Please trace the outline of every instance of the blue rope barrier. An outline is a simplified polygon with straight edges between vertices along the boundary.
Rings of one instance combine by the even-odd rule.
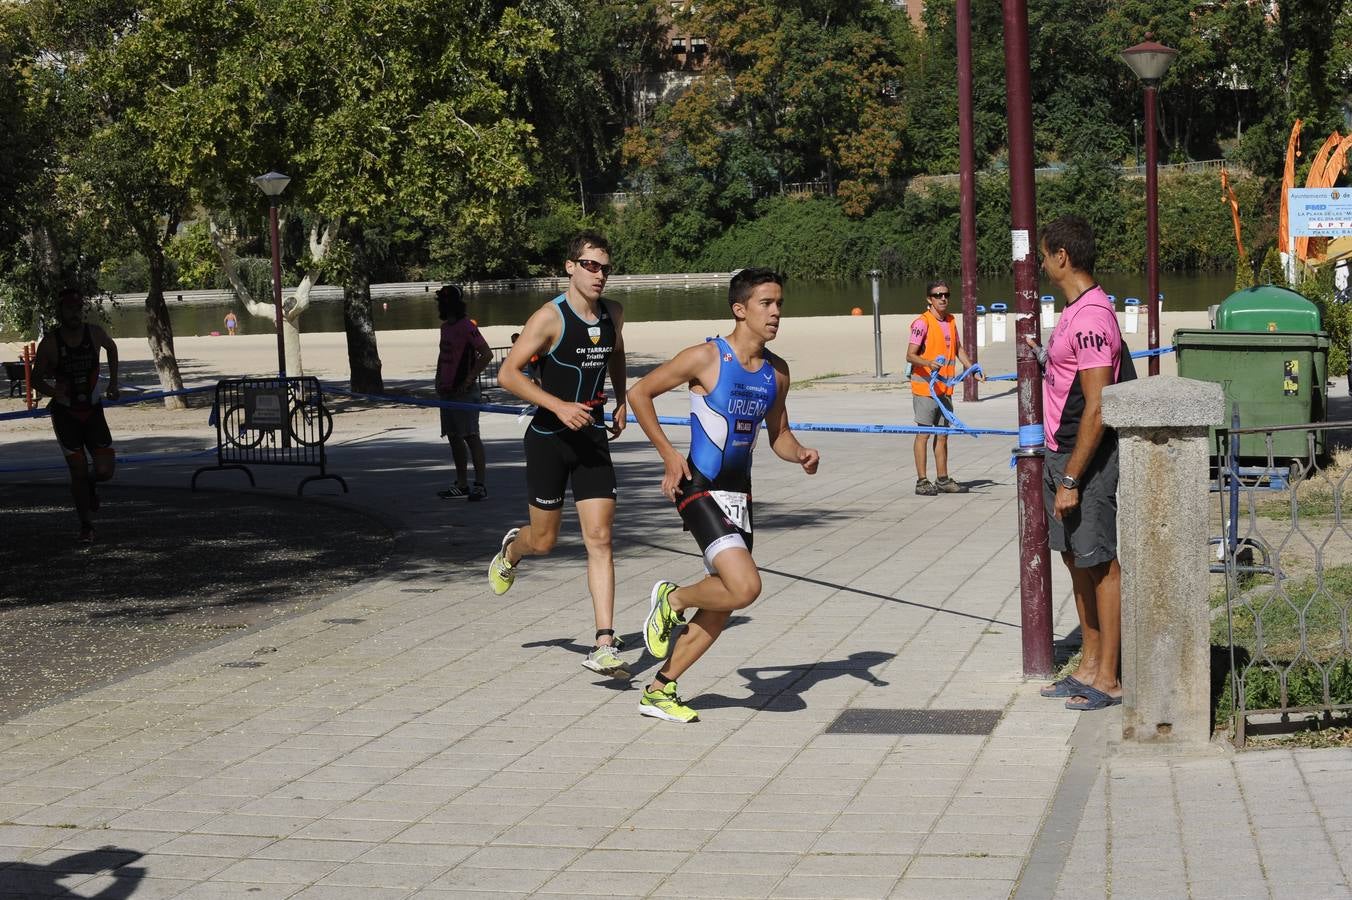
[[[1137,351],[1134,351],[1129,354],[1132,359],[1138,359],[1156,356],[1161,356],[1168,353],[1173,353],[1175,349],[1171,346],[1158,348],[1154,350],[1149,349]],[[1017,380],[1017,373],[1009,373],[1005,374],[986,377],[987,382],[1001,381],[1013,381]]]
[[[104,398],[101,402],[104,407],[121,406],[153,401],[176,396],[183,396],[215,390],[215,385],[201,387],[187,388],[171,391],[146,392],[142,391],[130,391],[128,396],[120,396],[115,400]],[[50,416],[50,412],[46,405],[29,410],[22,410],[14,412],[0,413],[0,421]]]
[[[189,451],[181,451],[170,453],[157,453],[133,454],[117,457],[117,466],[158,463],[193,458],[216,453],[216,446]],[[47,463],[24,466],[0,466],[0,472],[5,474],[55,470],[65,471],[68,467],[64,461]]]

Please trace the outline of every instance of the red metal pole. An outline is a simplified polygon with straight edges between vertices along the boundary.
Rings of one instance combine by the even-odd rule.
[[[1145,89],[1146,172],[1147,243],[1148,348],[1153,351],[1158,350],[1160,343],[1159,276],[1158,250],[1159,244],[1157,186],[1156,91],[1154,83],[1146,83]],[[1151,355],[1148,364],[1148,375],[1153,376],[1160,374],[1159,355]]]
[[[286,373],[285,344],[283,330],[283,317],[278,209],[277,198],[273,195],[269,200],[269,220],[272,262],[273,296],[275,308],[275,316],[279,377],[285,379]]]
[[[1019,447],[1016,451],[1016,474],[1020,552],[1023,671],[1026,677],[1047,676],[1053,672],[1050,555],[1042,493],[1043,463],[1041,374],[1035,357],[1024,340],[1039,333],[1036,216],[1027,11],[1026,0],[1004,0],[1003,9],[1012,223],[1013,268],[1016,299],[1015,335],[1018,396]]]
[[[978,362],[976,300],[976,238],[974,129],[971,35],[971,0],[957,0],[956,14],[960,155],[960,231],[963,327],[962,343],[970,360],[974,363]],[[968,377],[963,383],[963,400],[971,402],[979,400],[978,383],[974,377]]]

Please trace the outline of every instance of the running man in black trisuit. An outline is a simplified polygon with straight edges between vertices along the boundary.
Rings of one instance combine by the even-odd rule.
[[[622,306],[601,296],[611,270],[607,240],[594,232],[582,232],[570,242],[565,266],[569,277],[568,290],[532,314],[499,370],[499,384],[538,409],[524,435],[530,524],[508,530],[489,568],[490,585],[496,594],[504,594],[515,581],[517,565],[523,557],[547,555],[555,546],[560,528],[564,494],[570,483],[588,557],[588,583],[593,603],[596,633],[594,647],[582,665],[604,675],[628,677],[613,630],[615,580],[611,542],[616,500],[616,480],[604,425],[605,381],[608,374],[615,404],[610,434],[618,436],[626,426],[626,378]],[[522,372],[538,356],[539,385]]]
[[[54,430],[70,469],[73,500],[80,523],[79,539],[83,542],[92,542],[94,535],[92,513],[100,505],[95,483],[113,478],[115,456],[110,432],[103,411],[101,398],[116,399],[118,395],[118,354],[116,344],[100,326],[84,323],[84,298],[79,290],[68,288],[61,291],[58,299],[59,327],[42,338],[36,352],[34,382],[38,390],[52,398],[48,406]],[[98,375],[100,347],[107,353],[108,377],[106,384],[100,384]],[[91,480],[86,448],[93,459],[93,476]]]

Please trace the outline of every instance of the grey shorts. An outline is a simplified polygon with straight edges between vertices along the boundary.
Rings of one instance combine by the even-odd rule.
[[[1116,557],[1117,541],[1116,516],[1117,512],[1118,458],[1117,444],[1114,439],[1108,452],[1102,448],[1080,479],[1080,502],[1077,508],[1060,521],[1053,516],[1056,490],[1071,454],[1067,452],[1046,451],[1044,458],[1043,496],[1048,525],[1049,546],[1052,551],[1073,553],[1075,568],[1090,568],[1107,563]]]
[[[462,438],[479,435],[479,410],[443,407],[440,409],[441,425],[441,434],[449,438]],[[477,405],[481,402],[481,392],[476,384],[468,391],[463,393],[437,392],[440,400]]]
[[[912,394],[915,423],[922,426],[947,426],[951,424],[940,410],[940,402],[950,413],[953,408],[952,396],[948,394],[940,394],[937,403],[934,397]]]

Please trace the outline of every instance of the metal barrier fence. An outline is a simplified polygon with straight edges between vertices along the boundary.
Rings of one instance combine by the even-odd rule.
[[[1349,634],[1349,614],[1352,610],[1352,535],[1343,501],[1352,466],[1342,467],[1322,453],[1322,433],[1352,429],[1352,421],[1275,427],[1217,429],[1217,476],[1221,514],[1220,565],[1212,570],[1224,574],[1223,608],[1216,594],[1211,599],[1213,643],[1230,646],[1230,688],[1236,745],[1243,746],[1248,736],[1286,731],[1332,721],[1336,713],[1352,712],[1352,641]],[[1254,442],[1266,448],[1265,458],[1246,468],[1240,462],[1251,461]],[[1291,453],[1291,436],[1304,437],[1304,455]],[[1241,441],[1247,457],[1238,456]]]
[[[334,416],[326,407],[318,378],[310,376],[285,378],[249,378],[222,380],[217,383],[212,415],[217,433],[217,465],[199,468],[192,476],[191,487],[195,491],[198,476],[208,471],[243,470],[253,486],[257,485],[249,466],[267,465],[317,467],[320,473],[303,478],[298,487],[299,495],[311,481],[330,479],[338,481],[345,493],[348,489],[344,479],[327,471],[325,444],[332,432]]]

